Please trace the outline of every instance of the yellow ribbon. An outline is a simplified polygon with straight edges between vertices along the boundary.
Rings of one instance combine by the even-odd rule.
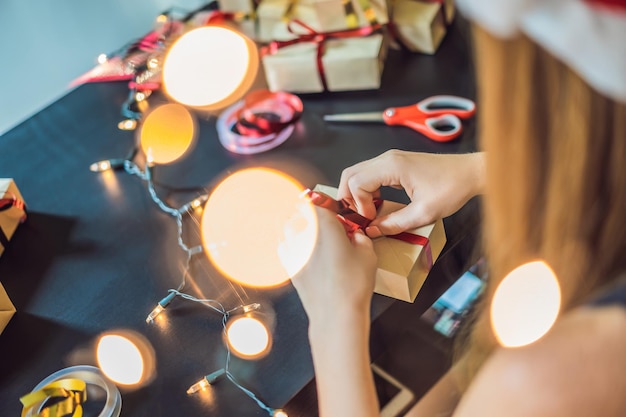
[[[342,5],[343,3],[346,19],[347,28],[351,29],[359,27],[358,19],[352,0],[342,0]],[[367,20],[372,27],[378,23],[375,12],[369,0],[357,0]]]
[[[82,404],[87,400],[86,383],[78,379],[63,379],[51,383],[45,386],[40,390],[32,392],[21,397],[20,401],[23,405],[22,417],[26,416],[32,408],[40,404],[43,404],[51,400],[56,400],[53,404],[43,407],[37,416],[42,417],[60,417],[68,415],[72,417],[82,417],[83,413]]]

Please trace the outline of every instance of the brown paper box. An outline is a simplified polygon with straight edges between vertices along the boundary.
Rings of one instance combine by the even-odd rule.
[[[370,36],[341,39],[332,39],[325,42],[322,61],[329,91],[365,90],[379,88],[387,47],[386,38],[381,34],[375,34]],[[263,56],[262,60],[268,86],[271,91],[286,91],[300,93],[320,92],[324,90],[316,61],[317,47],[315,43],[308,42],[293,45],[279,49],[276,54]]]
[[[437,50],[446,33],[446,22],[441,8],[441,4],[437,3],[420,2],[413,0],[398,0],[394,5],[392,15],[392,19],[395,31],[398,37],[400,42],[413,52],[419,52],[427,54],[434,54]],[[446,13],[454,13],[453,3],[449,8],[446,2]]]
[[[4,288],[0,282],[0,335],[16,311],[14,306],[8,296]]]
[[[0,212],[0,227],[2,232],[7,239],[10,240],[18,226],[24,214],[24,210],[14,206],[6,210]],[[0,198],[11,198],[15,197],[19,200],[23,201],[22,196],[14,181],[11,179],[4,179],[0,178]],[[3,252],[4,248],[0,242],[0,256]]]
[[[254,5],[252,0],[218,0],[219,10],[226,12],[239,12],[250,13],[254,11]]]
[[[370,25],[358,0],[350,0],[356,16],[356,21],[347,19],[344,6],[341,0],[296,0],[294,4],[289,0],[263,0],[257,8],[257,14],[259,23],[258,38],[259,42],[269,42],[275,40],[281,41],[294,39],[295,35],[289,32],[287,25],[289,20],[300,20],[318,32],[330,32],[356,28]],[[375,14],[377,23],[384,24],[388,22],[388,13],[386,0],[370,0],[371,7]]]
[[[429,271],[426,253],[423,246],[409,243],[386,237],[381,237],[373,240],[375,251],[378,257],[378,267],[375,285],[375,292],[384,295],[403,301],[413,302],[426,279]],[[433,262],[437,259],[446,242],[446,236],[442,219],[432,224],[407,231],[408,232],[429,238]],[[396,211],[405,205],[390,201],[384,201],[379,210],[379,215],[384,215]],[[321,185],[317,185],[314,190],[323,192],[336,199],[337,188]]]

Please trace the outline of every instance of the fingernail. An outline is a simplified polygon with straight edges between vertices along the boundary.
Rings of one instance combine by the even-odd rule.
[[[371,238],[376,238],[381,236],[382,234],[378,227],[374,226],[369,226],[371,227],[367,227],[366,230],[367,235]]]

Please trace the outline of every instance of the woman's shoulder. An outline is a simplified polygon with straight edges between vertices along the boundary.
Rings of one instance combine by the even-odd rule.
[[[551,331],[536,343],[522,348],[497,350],[485,364],[468,390],[454,416],[480,415],[485,417],[506,415],[510,417],[532,416],[537,417],[552,417],[586,415],[596,415],[621,417],[626,415],[626,398],[623,394],[626,390],[626,309],[623,301],[598,304],[591,304],[572,310],[559,319]],[[623,287],[615,294],[623,294]]]

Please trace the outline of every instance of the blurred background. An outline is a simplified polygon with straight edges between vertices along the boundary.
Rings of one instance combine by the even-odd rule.
[[[70,82],[96,65],[99,53],[111,53],[128,42],[150,31],[157,15],[173,6],[188,12],[206,4],[209,0],[117,0],[95,1],[69,0],[0,0],[0,27],[3,33],[0,37],[0,135],[7,131],[68,92]]]

